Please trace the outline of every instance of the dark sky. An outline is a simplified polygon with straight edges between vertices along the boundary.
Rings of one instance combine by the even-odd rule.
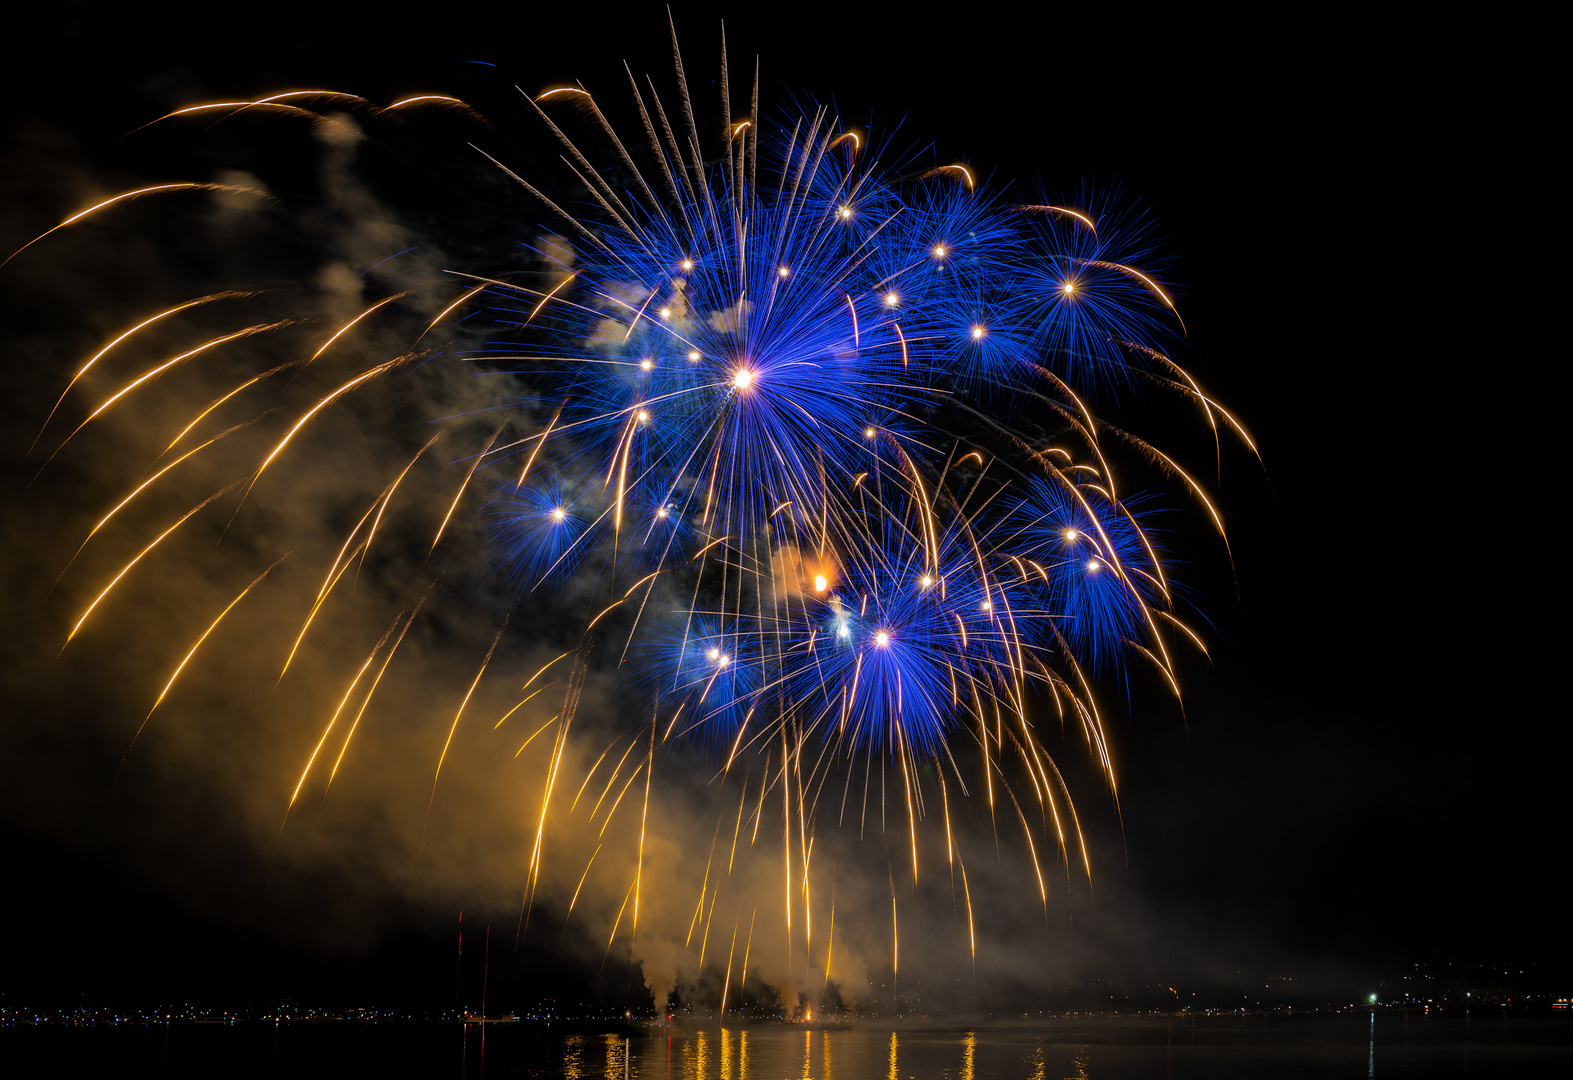
[[[1258,438],[1265,469],[1226,453],[1220,490],[1234,565],[1200,544],[1193,557],[1212,629],[1213,664],[1188,663],[1184,715],[1151,686],[1105,687],[1122,774],[1123,843],[1111,814],[1095,815],[1110,905],[1134,897],[1149,935],[1230,968],[1338,971],[1346,986],[1417,960],[1567,964],[1567,944],[1555,934],[1551,874],[1565,859],[1555,732],[1565,706],[1550,678],[1560,610],[1555,540],[1524,540],[1553,529],[1556,499],[1535,479],[1534,381],[1533,312],[1506,313],[1491,242],[1519,165],[1458,45],[1403,26],[1338,27],[1275,12],[1241,23],[1141,20],[1120,11],[1063,22],[986,14],[931,23],[818,9],[791,19],[778,7],[727,21],[734,67],[761,53],[766,99],[786,88],[888,124],[944,161],[963,158],[998,180],[1041,178],[1051,190],[1117,183],[1157,220],[1181,294],[1193,372]],[[50,184],[48,164],[138,180],[164,174],[118,136],[175,104],[321,84],[384,100],[423,90],[467,95],[467,60],[492,61],[528,90],[574,79],[616,87],[622,58],[655,73],[668,64],[663,15],[482,16],[463,6],[446,26],[261,17],[248,27],[159,27],[66,6],[56,33],[6,74],[5,153],[14,161],[0,245],[12,249],[76,205]],[[299,933],[300,906],[214,902],[194,883],[223,863],[141,785],[112,781],[106,741],[69,735],[99,700],[37,690],[59,676],[30,662],[9,664],[5,777],[54,776],[50,785],[12,782],[0,805],[7,842],[25,870],[5,892],[19,972],[72,966],[91,982],[118,964],[147,965],[207,981],[252,977],[218,972],[199,954],[218,948],[283,982],[319,961],[343,970],[403,930],[428,930],[432,913],[393,903],[370,939],[334,951]],[[716,19],[681,6],[676,18],[695,86],[715,68]],[[33,520],[63,495],[26,492],[25,436],[6,435],[6,504]],[[31,430],[54,382],[8,371],[8,427]],[[21,636],[60,621],[8,573],[7,626]],[[46,339],[40,317],[6,306],[12,345]],[[1148,423],[1186,440],[1185,423],[1149,409]],[[27,526],[7,529],[7,544],[25,546]]]

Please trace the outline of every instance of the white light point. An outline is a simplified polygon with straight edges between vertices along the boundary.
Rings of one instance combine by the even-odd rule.
[[[552,510],[551,515],[555,521],[560,521],[564,520],[566,513],[564,509],[560,507],[557,507]]]
[[[694,363],[698,362],[702,355],[697,351],[689,351],[688,358],[689,362]]]
[[[925,574],[921,579],[921,586],[923,589],[927,589],[931,587],[933,583],[932,578]]]
[[[844,206],[839,209],[839,216],[842,220],[846,220],[850,219],[852,215],[852,210],[848,207]]]
[[[666,319],[670,317],[671,313],[670,308],[663,308],[658,311],[661,318]]]
[[[712,648],[708,654],[710,659],[715,660],[721,656],[718,648]]]
[[[648,359],[644,359],[640,363],[641,370],[646,371],[652,370],[654,365],[652,360]]]
[[[649,413],[645,410],[640,410],[637,414],[637,420],[641,423],[647,423],[649,420]]]
[[[842,638],[846,638],[850,636],[850,630],[845,622],[838,623],[838,636]]]
[[[693,260],[686,259],[681,262],[681,268],[685,271],[691,271],[694,266]]]
[[[740,390],[748,390],[754,380],[754,376],[751,370],[746,368],[740,368],[734,373],[733,380],[733,385]]]
[[[887,307],[894,307],[898,305],[900,301],[898,294],[893,291],[886,294],[884,301]]]
[[[1079,536],[1077,530],[1073,529],[1067,529],[1064,533],[1064,537],[1066,541],[1072,543],[1076,542]]]
[[[875,641],[877,646],[882,648],[887,646],[889,642],[889,636],[888,632],[882,630],[877,632],[875,636]]]
[[[874,427],[868,427],[865,431],[865,437],[870,439],[874,438],[876,433]]]
[[[827,579],[823,574],[815,575],[814,582],[814,591],[823,593],[827,587]]]
[[[944,259],[947,253],[946,248],[942,245],[938,245],[933,249],[933,253],[936,258]]]
[[[666,508],[662,507],[657,510],[656,516],[660,519],[664,519],[668,516],[668,512]]]
[[[1101,565],[1099,561],[1094,559],[1088,561],[1087,566],[1088,573],[1096,573],[1101,569]]]
[[[985,611],[990,611],[992,607],[991,601],[986,600],[981,603],[981,609]]]
[[[1073,294],[1075,290],[1074,282],[1067,280],[1062,287],[1062,292],[1068,296]]]
[[[722,654],[717,661],[719,667],[723,667],[727,666],[729,662],[729,656]]]
[[[983,327],[979,326],[974,326],[971,331],[972,340],[981,340],[985,335],[985,331]]]
[[[790,276],[789,267],[783,266],[778,269],[778,276],[784,279]]]

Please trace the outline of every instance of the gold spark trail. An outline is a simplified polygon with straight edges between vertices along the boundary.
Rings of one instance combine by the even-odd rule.
[[[507,721],[516,711],[548,687],[544,686],[528,695],[514,706],[506,713],[494,724],[493,731],[499,729],[503,723]]]
[[[411,612],[386,655],[351,725],[328,777],[328,782],[330,786],[343,761],[355,733],[381,681],[406,634],[427,598],[423,596]]]
[[[182,182],[145,187],[120,193],[72,215],[20,247],[0,263],[1,268],[39,241],[59,230],[67,227],[98,211],[127,200],[160,193],[184,190],[196,190],[219,191],[254,195],[266,199],[272,199],[270,195],[257,189],[240,186],[209,183]]]
[[[216,293],[194,299],[164,310],[136,324],[113,339],[85,362],[72,377],[67,386],[50,410],[29,448],[29,456],[55,414],[76,383],[101,359],[117,346],[142,330],[174,314],[221,299],[255,295],[251,293],[230,291]]]
[[[469,483],[481,461],[489,451],[505,425],[505,420],[493,432],[480,454],[475,456],[434,537],[430,550],[435,551]]]
[[[538,735],[553,723],[554,723],[560,718],[555,715],[544,723],[526,739],[514,756],[516,760],[534,739]]]
[[[194,507],[145,547],[125,565],[87,607],[74,625],[66,639],[66,645],[74,638],[93,611],[119,582],[136,564],[182,524],[214,501],[235,488],[239,483],[225,487]],[[61,645],[63,653],[65,645]]]
[[[507,626],[507,617],[496,635],[460,704],[440,753],[434,774],[434,778],[426,815],[426,823],[428,824],[443,764],[463,714],[488,665]],[[422,848],[427,827],[423,824]]]
[[[735,953],[735,939],[737,931],[737,925],[735,921],[733,934],[729,951],[728,961],[721,1000],[719,1015],[724,1020],[729,989],[733,958]]]
[[[373,304],[342,326],[321,345],[307,361],[308,365],[319,358],[342,336],[364,319],[385,306],[409,294],[405,292],[390,296]]]
[[[657,699],[656,708],[652,715],[649,750],[645,771],[646,778],[640,828],[635,881],[635,896],[631,942],[637,939],[640,893],[649,805],[650,783],[654,767],[655,741],[659,704]]]
[[[133,735],[127,750],[127,755],[155,711],[167,696],[182,672],[201,646],[216,629],[233,608],[237,606],[246,595],[288,557],[288,553],[269,566],[238,594],[230,602],[196,640],[177,666],[160,692],[148,713]]]
[[[180,354],[149,370],[113,394],[90,413],[54,450],[44,464],[46,468],[67,444],[91,422],[107,411],[117,402],[133,391],[161,374],[185,361],[224,344],[290,325],[289,320],[267,324],[259,324],[212,339],[192,349]]]

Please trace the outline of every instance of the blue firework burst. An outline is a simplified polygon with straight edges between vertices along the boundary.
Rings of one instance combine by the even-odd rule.
[[[691,702],[690,721],[724,741],[751,722],[798,723],[852,746],[935,753],[961,718],[1003,695],[1020,711],[1025,680],[1072,685],[1052,672],[1058,662],[1095,671],[1127,655],[1166,656],[1155,611],[1169,605],[1157,551],[1131,507],[1100,469],[1060,446],[1055,457],[1026,445],[1010,426],[1023,410],[1100,462],[1099,428],[1084,395],[1151,369],[1177,326],[1144,220],[1098,194],[1025,204],[980,185],[965,167],[912,170],[815,111],[761,132],[747,124],[715,165],[701,165],[658,138],[650,149],[667,191],[642,179],[621,189],[583,176],[602,212],[573,224],[579,239],[539,244],[547,280],[517,291],[509,339],[490,343],[488,356],[512,356],[531,393],[514,401],[536,429],[513,444],[516,455],[546,454],[582,491],[586,517],[576,532],[548,520],[564,497],[549,485],[521,512],[499,516],[497,555],[521,581],[566,572],[593,556],[614,592],[636,593],[651,644],[640,646],[637,626],[625,651],[639,684]],[[1026,449],[1036,470],[984,477],[989,454]],[[666,614],[647,614],[658,587]]]

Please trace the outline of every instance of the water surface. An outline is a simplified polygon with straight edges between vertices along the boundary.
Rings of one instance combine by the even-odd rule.
[[[488,1024],[484,1036],[474,1025],[377,1023],[191,1024],[89,1027],[19,1026],[0,1029],[0,1060],[37,1062],[36,1072],[102,1077],[149,1071],[166,1076],[406,1076],[473,1080],[522,1076],[539,1080],[925,1080],[1124,1080],[1281,1077],[1293,1080],[1394,1077],[1573,1077],[1573,1018],[1386,1013],[1373,1015],[1049,1018],[976,1027],[892,1026],[869,1021],[852,1028],[806,1029],[774,1024],[610,1033],[561,1025]]]

